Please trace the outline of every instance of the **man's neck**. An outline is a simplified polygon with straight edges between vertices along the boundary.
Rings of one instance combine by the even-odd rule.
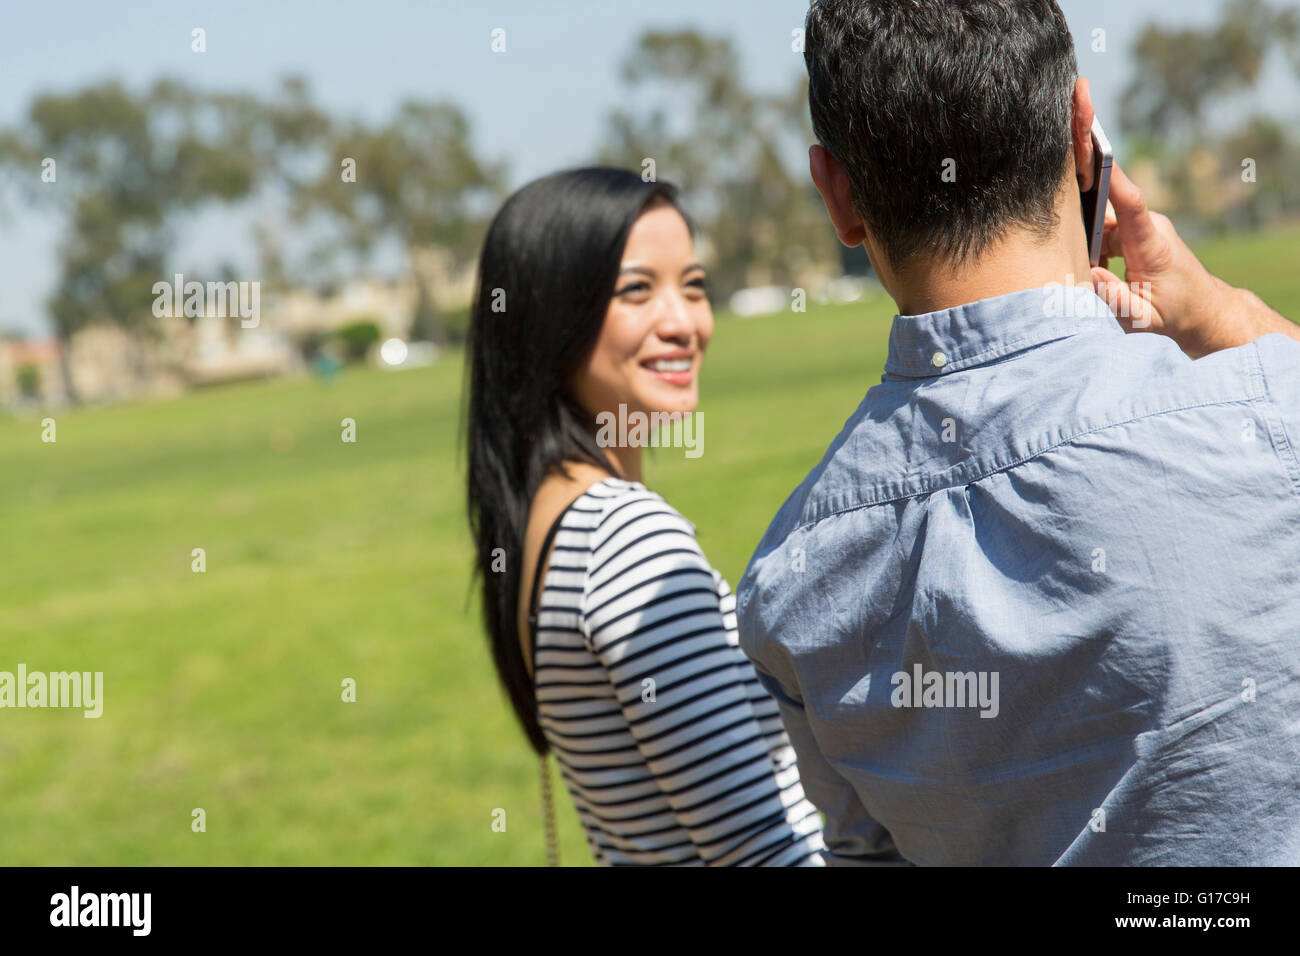
[[[886,285],[901,315],[917,315],[951,308],[979,300],[1027,289],[1039,288],[1051,284],[1092,286],[1086,250],[1074,247],[1075,232],[1067,231],[1064,237],[1059,231],[1050,241],[1042,242],[1020,233],[1009,236],[988,249],[975,261],[955,270],[945,261],[917,263],[905,274],[892,276]]]

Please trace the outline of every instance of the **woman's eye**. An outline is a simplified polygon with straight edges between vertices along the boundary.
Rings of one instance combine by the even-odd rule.
[[[688,282],[688,287],[699,289],[700,291],[707,292],[708,288],[707,280],[703,277],[699,277]]]
[[[633,293],[645,292],[649,291],[649,284],[644,282],[636,282],[628,285],[617,291],[616,295],[621,296]]]

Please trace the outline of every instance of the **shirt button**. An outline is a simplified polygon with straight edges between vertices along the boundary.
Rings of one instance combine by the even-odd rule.
[[[940,351],[935,351],[932,356],[931,360],[932,364],[935,368],[943,368],[947,363],[948,359],[944,352]]]

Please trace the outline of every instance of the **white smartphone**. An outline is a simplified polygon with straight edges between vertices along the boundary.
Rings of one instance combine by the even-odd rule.
[[[1098,119],[1094,117],[1091,134],[1094,156],[1093,168],[1094,172],[1093,185],[1090,190],[1081,193],[1082,212],[1088,244],[1090,265],[1100,265],[1102,240],[1111,169],[1113,162],[1112,147],[1104,132]]]

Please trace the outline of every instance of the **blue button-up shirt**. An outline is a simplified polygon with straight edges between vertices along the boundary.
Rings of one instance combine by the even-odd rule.
[[[740,639],[766,687],[780,703],[807,795],[826,815],[827,863],[839,864],[891,859],[920,864],[1300,864],[1300,343],[1278,333],[1192,362],[1166,336],[1124,333],[1101,299],[1087,289],[1049,287],[1012,293],[929,314],[894,318],[885,373],[775,518],[739,584]]]

